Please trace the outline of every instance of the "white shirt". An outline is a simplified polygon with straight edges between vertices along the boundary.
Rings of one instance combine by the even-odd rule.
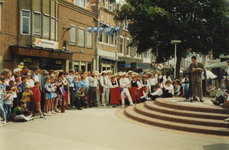
[[[135,83],[136,82],[138,86],[138,90],[142,88],[142,86],[140,82],[138,81],[131,81],[130,84],[131,86],[131,82]]]
[[[112,81],[110,81],[108,82],[109,88],[117,88],[119,86],[117,80],[115,80],[115,83],[117,84],[113,85],[112,86]]]
[[[175,90],[176,92],[180,92],[181,86],[179,85],[175,85]]]
[[[34,87],[34,81],[32,79],[28,79],[30,80],[27,80],[26,84],[29,86],[30,86],[30,88]]]
[[[168,90],[170,94],[171,93],[173,96],[174,94],[174,88],[172,84],[169,86],[166,85],[164,86],[165,90]]]
[[[163,94],[163,92],[161,88],[159,88],[154,92],[150,94],[153,96],[162,96]]]
[[[38,75],[34,74],[34,78],[36,82],[37,80],[39,83],[39,79]]]
[[[100,79],[100,83],[102,87],[104,87],[108,88],[108,80],[107,76],[101,76]]]
[[[120,81],[120,87],[126,88],[130,86],[130,82],[128,78],[121,78]]]

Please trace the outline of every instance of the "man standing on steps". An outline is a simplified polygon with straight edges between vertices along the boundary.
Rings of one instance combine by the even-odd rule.
[[[191,78],[193,93],[193,99],[196,99],[196,95],[197,97],[198,95],[200,102],[205,102],[202,99],[203,95],[202,82],[202,77],[201,73],[204,71],[204,67],[202,63],[197,62],[196,56],[192,56],[191,58],[192,64],[190,64],[189,69],[190,75],[191,73]],[[192,102],[192,101],[193,100],[189,101]]]

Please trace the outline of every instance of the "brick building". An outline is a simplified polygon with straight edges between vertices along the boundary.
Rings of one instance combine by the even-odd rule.
[[[17,44],[18,42],[18,16],[15,14],[18,14],[18,1],[16,0],[0,0],[0,71],[4,68],[14,69],[13,68],[13,64],[12,57],[10,54],[10,50],[9,46],[13,44]]]

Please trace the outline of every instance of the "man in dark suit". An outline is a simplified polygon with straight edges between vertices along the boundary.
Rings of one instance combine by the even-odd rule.
[[[41,73],[40,75],[39,72],[39,68],[34,67],[36,68],[34,68],[34,73],[30,75],[32,76],[30,77],[34,82],[37,81],[41,84],[40,85],[39,89],[41,93],[41,108],[43,108],[44,104],[44,98],[43,91],[44,83],[42,77]]]
[[[196,56],[192,56],[191,58],[192,64],[190,64],[189,69],[190,75],[191,73],[191,78],[193,93],[193,99],[196,99],[196,95],[197,97],[198,95],[200,102],[205,102],[202,100],[203,96],[202,81],[202,76],[201,74],[204,70],[204,65],[201,63],[197,62]],[[192,103],[192,100],[191,101]]]

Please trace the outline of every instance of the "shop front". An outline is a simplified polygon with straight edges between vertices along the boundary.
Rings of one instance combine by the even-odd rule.
[[[24,65],[28,67],[28,69],[32,69],[35,67],[48,70],[53,69],[55,70],[60,69],[65,70],[66,62],[66,60],[71,60],[72,58],[73,53],[60,50],[56,49],[45,48],[34,46],[36,47],[26,46],[20,46],[16,45],[18,46],[10,46],[10,52],[13,58],[14,63],[14,67],[15,69],[20,62],[24,62]]]
[[[113,75],[116,71],[117,72],[115,68],[115,66],[117,59],[113,58],[105,57],[100,56],[99,62],[100,60],[99,65],[100,63],[99,67],[99,71],[101,72],[105,70],[111,70]]]

